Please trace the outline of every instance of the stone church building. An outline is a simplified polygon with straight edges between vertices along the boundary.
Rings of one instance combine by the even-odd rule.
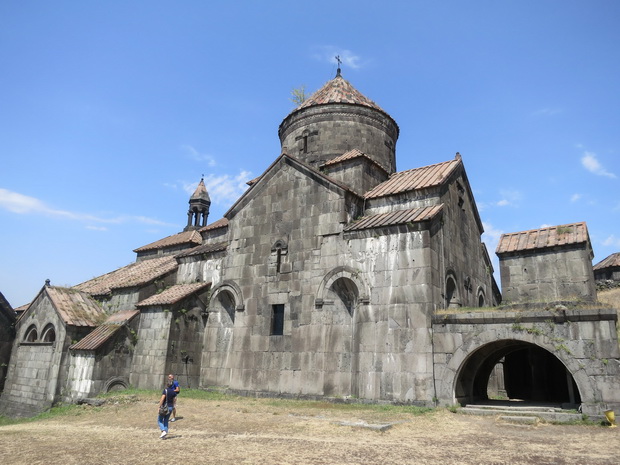
[[[168,372],[175,373],[183,386],[194,388],[220,387],[236,393],[315,398],[334,397],[431,405],[486,399],[486,385],[493,367],[513,352],[522,353],[511,366],[520,371],[534,349],[544,352],[553,370],[562,380],[537,383],[552,387],[531,396],[540,400],[587,405],[592,413],[620,403],[618,357],[615,311],[602,310],[586,315],[568,312],[575,324],[568,329],[566,315],[544,334],[527,330],[551,318],[546,314],[526,316],[522,332],[514,330],[515,312],[475,313],[476,308],[497,306],[501,300],[488,251],[481,239],[483,228],[461,155],[428,166],[396,172],[396,150],[399,128],[392,117],[338,74],[287,116],[279,126],[281,153],[219,220],[208,223],[210,199],[202,179],[190,199],[185,230],[135,250],[136,262],[68,289],[46,285],[18,320],[0,413],[29,416],[59,401],[74,401],[120,387],[159,388]],[[580,294],[592,292],[586,272],[575,286]],[[587,257],[592,249],[583,223],[584,239],[578,257]],[[513,265],[511,301],[519,302],[519,287]],[[561,333],[571,354],[556,350],[553,341]],[[518,382],[514,391],[522,397],[530,394]],[[464,317],[450,312],[471,307]],[[514,262],[518,247],[506,258]]]

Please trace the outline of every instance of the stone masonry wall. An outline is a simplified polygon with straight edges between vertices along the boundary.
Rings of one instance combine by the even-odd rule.
[[[137,341],[131,366],[131,371],[129,379],[131,386],[141,389],[150,389],[162,387],[165,380],[170,330],[172,322],[172,312],[155,307],[141,310],[139,326],[137,333]]]
[[[578,299],[588,301],[596,301],[596,291],[590,252],[584,248],[562,248],[521,256],[500,256],[500,270],[504,303],[536,302],[568,300]]]

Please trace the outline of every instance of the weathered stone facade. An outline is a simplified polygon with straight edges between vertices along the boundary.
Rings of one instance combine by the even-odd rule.
[[[12,414],[31,414],[57,399],[74,400],[118,387],[160,388],[166,374],[175,373],[183,386],[204,388],[217,387],[240,393],[287,396],[356,398],[368,401],[404,402],[428,405],[475,401],[486,397],[490,372],[503,372],[506,392],[538,401],[580,405],[590,414],[620,405],[617,393],[620,373],[615,310],[605,309],[591,313],[572,310],[564,316],[541,312],[531,315],[527,308],[489,311],[500,299],[488,251],[480,239],[483,228],[461,156],[428,166],[395,173],[395,150],[399,127],[387,113],[361,94],[339,75],[291,113],[280,125],[281,154],[217,222],[206,224],[210,201],[202,180],[191,199],[185,231],[136,249],[137,262],[74,287],[109,318],[79,337],[66,335],[73,327],[65,317],[53,322],[62,344],[32,346],[28,340],[28,322],[37,320],[37,328],[50,322],[56,308],[36,300],[20,318],[6,389],[0,401],[0,410]],[[507,295],[512,303],[573,297],[594,301],[590,243],[588,238],[545,248],[499,250]],[[527,386],[517,378],[526,365],[538,374]],[[535,269],[535,280],[525,279],[522,268]],[[488,307],[483,313],[463,313],[470,307]],[[564,381],[557,382],[544,374],[548,372]]]
[[[5,298],[1,292],[0,295],[0,391],[3,390],[9,362],[10,362],[11,350],[14,342],[15,334],[15,328],[16,314],[10,304]]]

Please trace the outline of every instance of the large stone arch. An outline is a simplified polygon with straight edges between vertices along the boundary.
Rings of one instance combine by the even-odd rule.
[[[245,309],[243,295],[239,286],[234,281],[224,281],[212,289],[208,310],[208,319],[205,327],[203,343],[203,351],[201,361],[201,378],[200,382],[202,386],[226,386],[230,385],[231,368],[228,364],[232,350],[236,316]]]
[[[361,276],[361,272],[350,267],[342,266],[333,269],[325,275],[317,290],[316,307],[324,311],[323,324],[324,357],[326,369],[323,374],[323,394],[327,396],[357,396],[359,391],[358,383],[359,371],[359,331],[357,327],[359,320],[357,308],[361,305],[369,304],[370,298],[370,288]]]
[[[498,338],[498,331],[491,329],[465,340],[463,344],[455,350],[448,363],[437,371],[441,374],[437,380],[439,398],[450,399],[450,403],[473,401],[481,388],[480,383],[490,372],[497,360],[512,350],[535,347],[545,351],[563,365],[572,378],[577,389],[580,403],[593,403],[600,402],[600,394],[593,384],[584,367],[568,353],[557,349],[553,342],[547,336],[525,333],[516,333],[510,338]]]
[[[233,326],[236,312],[244,310],[243,298],[241,290],[237,284],[231,281],[225,281],[213,288],[209,302],[209,309],[210,313],[218,313],[220,320],[224,326]]]
[[[330,290],[334,288],[334,284],[338,281],[344,284],[343,278],[351,282],[357,289],[357,295],[356,297],[357,303],[366,304],[370,302],[370,287],[363,278],[360,271],[348,266],[341,266],[335,268],[326,274],[319,285],[316,296],[315,303],[318,308],[325,304],[333,303],[329,296]]]

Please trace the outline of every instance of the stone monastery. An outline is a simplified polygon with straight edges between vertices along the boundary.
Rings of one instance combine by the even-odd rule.
[[[446,405],[487,400],[492,384],[507,398],[570,406],[594,415],[620,406],[620,374],[616,310],[597,305],[591,259],[593,255],[585,222],[503,235],[498,248],[504,297],[494,281],[491,260],[481,237],[483,228],[461,156],[411,170],[396,172],[397,122],[343,78],[339,70],[336,76],[289,114],[279,126],[281,154],[221,218],[208,224],[210,199],[202,179],[189,201],[187,225],[183,231],[136,249],[136,262],[68,289],[46,284],[15,323],[0,404],[0,415],[31,416],[59,401],[72,402],[123,387],[160,389],[167,373],[175,373],[184,388],[219,388],[240,394],[314,398],[348,398],[362,401]],[[591,303],[585,311],[566,304],[577,300]]]

